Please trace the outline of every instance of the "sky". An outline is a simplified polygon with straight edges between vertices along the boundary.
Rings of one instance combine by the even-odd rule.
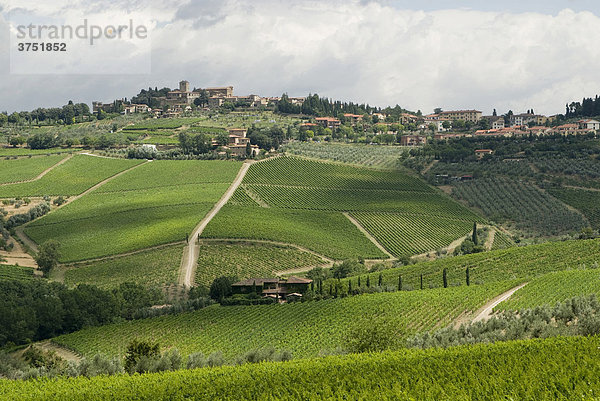
[[[236,95],[278,96],[285,92],[294,97],[314,93],[331,98],[383,107],[398,104],[406,109],[428,113],[438,106],[445,110],[474,108],[491,115],[492,110],[522,112],[532,108],[539,114],[564,113],[565,103],[600,94],[600,49],[595,34],[600,31],[600,2],[596,0],[464,1],[436,0],[415,1],[397,0],[312,1],[306,0],[172,0],[168,2],[149,0],[94,0],[0,1],[0,111],[30,110],[39,107],[61,106],[69,100],[76,102],[108,101],[137,94],[141,88],[169,86],[174,89],[183,78],[193,87],[233,85]],[[131,14],[150,27],[147,64],[143,63],[145,54],[136,43],[112,48],[95,47],[92,51],[71,51],[56,65],[36,59],[31,66],[52,68],[52,73],[34,74],[14,62],[18,53],[9,21],[60,21],[74,23],[82,18],[109,22]]]

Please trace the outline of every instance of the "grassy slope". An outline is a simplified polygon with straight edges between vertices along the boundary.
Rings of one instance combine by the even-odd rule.
[[[8,183],[28,180],[33,179],[45,170],[51,167],[67,156],[64,155],[55,155],[51,156],[46,156],[29,158],[25,158],[6,160],[0,160],[0,183]]]
[[[101,181],[137,164],[141,163],[141,160],[116,159],[102,158],[84,155],[75,155],[72,159],[54,169],[39,180],[27,183],[17,183],[0,187],[0,197],[34,196],[53,195],[78,195]]]
[[[136,254],[78,266],[65,272],[64,283],[70,286],[82,283],[94,285],[103,288],[114,288],[125,282],[133,282],[150,287],[156,287],[168,284],[177,283],[183,245],[177,245],[143,252]]]
[[[387,318],[406,328],[409,333],[447,325],[463,312],[475,310],[491,298],[515,285],[514,281],[480,286],[407,292],[382,293],[319,301],[279,305],[211,307],[194,312],[92,328],[55,338],[56,342],[78,351],[85,355],[92,355],[99,352],[109,355],[122,354],[128,342],[134,338],[148,338],[158,341],[163,347],[176,347],[185,355],[200,351],[207,353],[220,350],[228,357],[233,357],[253,348],[269,346],[290,350],[297,357],[316,356],[322,350],[331,350],[343,345],[343,336],[356,320],[371,319],[376,315]]]
[[[26,233],[37,242],[41,243],[50,238],[58,238],[61,243],[61,261],[68,262],[118,254],[162,244],[183,241],[201,219],[213,206],[227,189],[240,167],[240,163],[223,161],[153,161],[107,183],[92,193],[36,221],[26,228]]]
[[[558,302],[562,302],[575,296],[600,295],[600,270],[596,269],[569,270],[549,273],[532,279],[526,286],[519,290],[508,300],[499,305],[497,309],[517,310],[527,308],[533,308],[537,306],[544,305],[554,306]]]
[[[198,400],[226,399],[231,400],[255,399],[260,400],[284,399],[288,400],[327,399],[461,400],[528,400],[591,399],[600,397],[600,382],[598,374],[600,340],[596,337],[585,338],[574,337],[522,341],[442,349],[418,350],[339,356],[282,363],[266,363],[233,367],[213,368],[144,375],[50,380],[0,383],[0,397],[23,400],[111,400],[117,398],[132,400],[171,400],[187,398]]]
[[[316,266],[325,263],[322,259],[310,253],[301,251],[295,248],[268,244],[246,243],[207,243],[200,246],[198,265],[196,271],[195,283],[209,286],[214,279],[222,275],[234,276],[240,279],[262,277],[270,277],[280,271]]]

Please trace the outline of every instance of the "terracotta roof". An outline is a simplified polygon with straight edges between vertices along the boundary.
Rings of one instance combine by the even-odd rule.
[[[253,278],[244,280],[241,281],[233,284],[233,286],[250,286],[257,285],[259,286],[265,283],[278,283],[279,280],[276,278]]]
[[[310,284],[313,280],[294,276],[290,276],[287,280],[287,284]]]

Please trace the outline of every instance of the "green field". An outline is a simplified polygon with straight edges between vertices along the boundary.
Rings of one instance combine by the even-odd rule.
[[[85,155],[75,155],[72,159],[54,169],[39,180],[26,183],[18,183],[0,186],[0,198],[4,198],[24,196],[65,195],[78,195],[96,184],[122,171],[141,163],[141,160],[112,159],[96,157]]]
[[[26,228],[26,233],[39,244],[51,238],[57,238],[61,244],[61,261],[70,262],[119,254],[167,243],[183,241],[196,225],[221,197],[237,173],[241,163],[223,161],[154,161],[143,165],[111,181],[84,197],[34,222]]]
[[[430,187],[420,179],[402,171],[388,171],[362,168],[292,157],[280,157],[258,163],[251,166],[241,186],[231,199],[230,206],[218,215],[215,223],[208,226],[206,237],[225,236],[235,238],[266,239],[296,243],[333,258],[363,257],[368,258],[379,257],[380,251],[360,254],[360,249],[346,238],[345,244],[340,244],[337,250],[328,250],[318,243],[323,235],[331,238],[349,236],[341,232],[352,232],[347,223],[340,220],[340,212],[349,212],[377,240],[391,253],[397,256],[418,254],[447,246],[454,240],[467,234],[470,230],[474,221],[483,221],[480,217],[446,196]],[[256,213],[270,221],[257,223],[261,228],[248,232],[243,228],[234,232],[229,226],[243,214]],[[329,232],[316,236],[299,236],[295,232],[304,231],[311,215],[316,215]],[[283,227],[273,223],[277,220],[290,222]]]
[[[88,401],[120,399],[161,401],[186,399],[203,400],[227,399],[232,400],[252,399],[261,400],[315,400],[330,399],[365,400],[370,399],[391,400],[519,400],[523,401],[593,399],[600,397],[600,382],[598,375],[600,341],[597,336],[541,339],[458,347],[447,349],[411,350],[370,354],[356,354],[278,363],[273,362],[232,367],[212,368],[140,375],[101,376],[90,379],[86,377],[37,381],[0,381],[0,398],[20,400],[59,400]]]
[[[46,156],[27,158],[22,158],[10,160],[0,160],[0,184],[17,182],[34,179],[45,170],[53,166],[66,157],[63,155],[54,155],[52,156]]]
[[[509,299],[499,305],[496,309],[503,310],[516,310],[533,308],[537,306],[544,305],[554,306],[558,302],[563,302],[576,296],[583,296],[595,294],[600,296],[600,269],[595,268],[591,269],[569,270],[549,273],[532,279],[527,285],[519,290]]]
[[[390,169],[402,169],[400,159],[406,150],[402,147],[353,144],[306,142],[299,142],[291,142],[283,147],[284,151],[289,154],[312,158],[365,166],[372,167]]]
[[[509,236],[505,233],[499,230],[496,230],[494,237],[494,241],[492,245],[492,250],[496,250],[509,248],[513,246],[515,246],[515,244]]]
[[[33,279],[34,277],[33,269],[29,267],[15,266],[10,265],[0,264],[0,281],[10,280],[23,281],[28,281]]]
[[[595,230],[600,229],[600,191],[592,191],[567,188],[561,188],[559,189],[550,189],[549,193],[571,206],[582,212],[589,221],[591,225]]]
[[[434,261],[415,264],[382,271],[384,285],[396,286],[398,282],[398,276],[402,275],[403,286],[407,289],[420,289],[420,276],[423,275],[423,288],[441,287],[443,282],[442,277],[442,270],[446,268],[449,285],[464,285],[466,281],[466,268],[469,267],[471,283],[489,283],[498,281],[519,279],[524,281],[551,272],[578,268],[584,264],[589,266],[600,262],[600,240],[576,240],[572,241],[551,242],[523,247],[517,247],[482,253],[438,259]],[[370,279],[372,283],[377,282],[380,273],[372,273]],[[356,285],[357,278],[352,278],[353,284]],[[364,275],[362,279],[363,286],[366,279]]]
[[[125,282],[132,282],[149,287],[158,287],[177,283],[182,253],[183,244],[145,251],[127,256],[75,266],[65,271],[64,276],[64,283],[69,286],[74,286],[78,284],[89,284],[104,288],[115,288]]]
[[[321,350],[332,350],[343,345],[343,338],[347,329],[361,319],[371,319],[375,316],[389,319],[410,333],[446,326],[463,312],[476,310],[488,300],[514,286],[514,281],[480,286],[407,292],[381,293],[310,302],[253,306],[232,306],[222,307],[217,305],[193,312],[91,328],[55,338],[54,341],[89,356],[99,352],[108,355],[122,355],[129,341],[135,338],[144,338],[156,340],[164,347],[177,347],[183,355],[201,351],[205,353],[221,350],[229,359],[254,348],[270,346],[291,351],[295,357],[317,356]]]
[[[387,256],[382,252],[371,242],[341,213],[303,210],[290,210],[282,209],[226,205],[208,225],[202,234],[202,238],[223,238],[269,240],[299,245],[323,255],[334,259],[365,258],[383,258]]]
[[[233,276],[239,279],[262,277],[272,277],[278,272],[312,267],[327,264],[324,260],[310,253],[301,251],[293,247],[259,243],[207,242],[201,245],[199,253],[198,265],[196,270],[195,283],[209,286],[214,279],[220,276]]]

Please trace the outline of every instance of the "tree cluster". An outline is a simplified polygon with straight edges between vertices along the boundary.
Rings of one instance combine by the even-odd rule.
[[[24,344],[75,331],[87,326],[95,326],[109,323],[122,319],[131,319],[138,310],[159,303],[162,297],[159,291],[149,290],[134,283],[125,283],[112,291],[100,289],[94,286],[82,284],[72,289],[58,283],[51,283],[41,280],[34,280],[29,282],[9,281],[0,281],[0,346],[11,344]]]

